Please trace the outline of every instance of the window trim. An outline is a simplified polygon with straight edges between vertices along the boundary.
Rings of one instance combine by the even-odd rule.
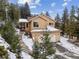
[[[38,28],[39,26],[38,22],[33,22],[33,27]],[[35,25],[35,23],[36,23],[36,24]]]

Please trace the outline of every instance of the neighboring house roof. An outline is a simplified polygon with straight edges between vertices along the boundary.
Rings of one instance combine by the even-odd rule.
[[[48,26],[47,25],[47,29],[35,29],[30,32],[40,32],[49,31],[50,32],[59,31],[61,30],[54,28],[56,27]]]
[[[28,20],[26,19],[19,19],[19,22],[28,22]]]

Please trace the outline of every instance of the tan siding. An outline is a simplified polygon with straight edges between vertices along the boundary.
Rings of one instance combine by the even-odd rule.
[[[53,32],[50,34],[53,38],[52,37],[52,41],[54,38],[56,41],[56,42],[60,40],[60,32],[59,31],[55,32],[57,31]]]
[[[31,27],[32,29],[36,29],[36,28],[33,27],[33,22],[38,22],[39,26],[37,29],[41,29],[46,29],[47,25],[48,25],[50,24],[48,23],[53,23],[55,26],[55,22],[53,21],[51,22],[51,20],[48,21],[43,19],[39,17],[37,18],[34,19],[36,20],[32,20],[31,23]]]
[[[43,32],[32,32],[33,41],[34,40],[35,40],[39,41],[40,39],[43,34]],[[55,37],[56,42],[58,42],[60,39],[60,32],[50,32],[49,34],[49,38],[50,37],[56,36]],[[52,40],[53,42],[54,38],[51,38],[51,42]]]

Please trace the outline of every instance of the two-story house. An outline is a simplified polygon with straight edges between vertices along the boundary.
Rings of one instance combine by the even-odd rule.
[[[60,40],[60,30],[55,28],[55,22],[57,22],[48,16],[44,15],[40,14],[42,15],[38,15],[36,16],[30,17],[27,19],[19,19],[19,23],[20,25],[19,26],[22,32],[23,31],[28,32],[32,34],[33,41],[34,40],[39,40],[39,42],[41,38],[46,31],[47,31],[51,34],[49,36],[51,37],[51,41],[56,42]]]

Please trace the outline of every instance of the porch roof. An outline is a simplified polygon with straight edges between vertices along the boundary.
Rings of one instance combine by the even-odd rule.
[[[28,20],[26,19],[19,19],[19,22],[28,22]]]

